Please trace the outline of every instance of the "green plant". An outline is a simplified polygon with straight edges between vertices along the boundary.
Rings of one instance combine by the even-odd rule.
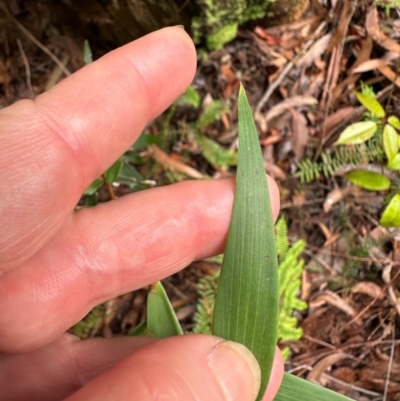
[[[294,311],[304,311],[307,307],[307,303],[298,298],[301,285],[301,275],[305,261],[298,259],[303,250],[305,245],[304,241],[300,240],[289,246],[287,227],[286,219],[282,216],[278,221],[275,228],[276,242],[276,246],[279,266],[278,270],[279,286],[279,307],[278,330],[278,341],[295,341],[300,339],[302,335],[302,329],[298,327],[298,319],[292,315]],[[199,281],[198,288],[199,299],[196,312],[194,318],[196,324],[193,331],[197,333],[211,334],[212,318],[220,273],[216,273],[203,278]],[[287,346],[282,351],[284,358],[288,358],[290,350]]]
[[[261,368],[261,388],[257,400],[261,399],[268,383],[277,340],[279,295],[278,288],[278,263],[274,237],[274,228],[269,193],[259,141],[253,118],[243,87],[239,93],[239,161],[233,210],[214,311],[212,329],[213,334],[229,340],[240,342],[249,348],[257,359]],[[337,401],[349,400],[348,398],[289,374],[285,372],[282,384],[274,401],[318,401],[322,400]],[[169,311],[165,314],[171,320],[166,324],[157,324],[156,319],[151,332],[158,337],[164,337],[171,327],[175,327],[175,334],[180,334],[181,330],[177,329],[168,298],[161,290],[159,301],[147,310],[148,317],[159,312],[153,308],[159,308]]]
[[[359,101],[367,110],[365,121],[358,122],[349,126],[343,131],[334,145],[348,145],[350,146],[362,144],[374,137],[378,137],[385,154],[387,163],[386,168],[389,170],[396,171],[400,170],[400,136],[398,130],[400,130],[400,121],[398,117],[393,115],[387,116],[385,110],[376,98],[371,88],[365,86],[362,92],[357,92],[356,95]],[[391,188],[392,184],[391,180],[385,175],[380,173],[363,169],[357,169],[347,173],[346,178],[354,184],[363,188],[374,191],[379,190],[387,190]],[[385,226],[400,226],[400,194],[395,194],[384,211],[381,218],[380,223]]]

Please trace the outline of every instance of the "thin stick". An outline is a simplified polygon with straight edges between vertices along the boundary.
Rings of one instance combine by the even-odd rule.
[[[386,377],[384,393],[382,401],[386,401],[387,399],[388,392],[389,388],[390,376],[392,368],[394,356],[395,346],[395,319],[393,323],[392,334],[392,340],[390,357],[388,367],[387,377]]]
[[[71,73],[63,64],[57,57],[56,55],[34,37],[17,19],[12,16],[4,4],[0,3],[0,5],[6,13],[7,15],[30,40],[34,43],[52,59],[60,68],[64,73],[67,76],[71,75]]]
[[[34,97],[34,94],[31,82],[31,73],[29,63],[25,53],[21,42],[20,39],[17,39],[17,43],[22,59],[24,63],[26,75],[26,81],[29,92],[29,96],[33,101]]]

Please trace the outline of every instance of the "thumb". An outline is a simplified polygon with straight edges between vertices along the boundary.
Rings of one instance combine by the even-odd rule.
[[[136,352],[123,360],[106,373],[98,377],[70,397],[65,401],[89,401],[96,400],[109,401],[113,400],[126,401],[134,399],[144,401],[172,400],[177,401],[254,401],[259,391],[260,371],[257,361],[248,349],[241,345],[210,336],[200,335],[186,335],[157,341],[141,348]],[[269,398],[264,398],[264,401],[273,399],[274,394]]]

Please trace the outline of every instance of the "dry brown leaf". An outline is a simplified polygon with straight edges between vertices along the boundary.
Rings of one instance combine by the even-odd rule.
[[[306,118],[300,113],[296,109],[290,108],[289,110],[292,116],[292,150],[294,154],[294,161],[297,162],[303,158],[304,152],[308,143],[309,139],[309,131]]]
[[[302,67],[307,68],[309,67],[322,56],[327,48],[332,38],[332,34],[328,33],[316,41],[304,55],[296,64],[298,67]]]
[[[291,108],[305,106],[315,105],[319,103],[316,98],[308,96],[302,96],[294,96],[290,98],[286,99],[281,102],[277,104],[269,110],[265,116],[265,121],[268,122],[275,118],[279,116]]]
[[[172,158],[167,154],[160,149],[157,145],[150,145],[149,148],[152,154],[157,161],[159,163],[165,168],[170,170],[179,172],[184,174],[192,178],[197,179],[202,179],[206,177],[195,169],[179,161]]]
[[[332,235],[331,231],[329,229],[324,223],[320,222],[317,223],[324,235],[326,239],[330,239]]]
[[[352,70],[353,73],[361,73],[369,71],[378,69],[382,67],[386,67],[387,66],[387,62],[381,59],[372,59],[366,61],[362,63],[357,67]]]
[[[353,318],[357,315],[356,310],[345,301],[341,297],[335,293],[331,291],[327,290],[318,296],[309,303],[310,308],[316,308],[326,304],[327,303],[341,310],[349,316]],[[359,318],[354,321],[359,325],[361,324],[361,320]]]
[[[400,88],[400,78],[390,67],[386,66],[381,66],[381,67],[377,69],[387,78],[391,81],[398,87]]]
[[[385,295],[385,294],[381,287],[380,287],[376,284],[372,282],[367,282],[363,281],[356,284],[352,287],[351,292],[354,293],[360,293],[368,295],[372,298],[375,298],[380,300],[384,299]]]
[[[386,36],[382,31],[380,27],[379,22],[377,7],[372,7],[368,13],[366,17],[366,21],[365,23],[366,29],[368,33],[373,39],[375,41],[381,46],[389,51],[394,52],[398,54],[400,53],[400,44],[394,40]]]
[[[314,382],[318,382],[322,384],[323,384],[321,381],[321,377],[326,371],[328,369],[333,365],[338,362],[349,357],[347,354],[341,353],[335,353],[337,354],[330,355],[326,357],[321,360],[314,366],[312,371],[309,372],[307,376],[307,380]]]
[[[328,193],[323,205],[323,209],[325,213],[329,212],[334,204],[344,199],[347,195],[351,194],[351,195],[355,196],[359,195],[362,191],[363,190],[359,187],[351,185],[343,189],[341,188],[336,188],[331,191]]]

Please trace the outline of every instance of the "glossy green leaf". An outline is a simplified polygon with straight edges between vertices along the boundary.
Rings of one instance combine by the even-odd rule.
[[[399,227],[400,225],[400,194],[396,194],[391,200],[386,208],[383,213],[380,222],[381,225],[387,227]]]
[[[391,125],[387,124],[385,124],[383,132],[383,143],[385,152],[388,160],[388,164],[391,164],[392,161],[398,152],[399,151],[398,136],[397,131]]]
[[[386,190],[390,188],[391,184],[390,180],[385,176],[379,173],[374,172],[366,170],[355,170],[345,175],[347,179],[354,184],[365,189],[375,191]]]
[[[120,159],[118,159],[105,173],[104,175],[106,180],[106,182],[111,183],[115,182],[117,179],[123,167],[123,161]]]
[[[172,306],[161,282],[158,282],[152,286],[149,292],[147,300],[147,326],[148,334],[155,337],[162,338],[183,334],[181,327]]]
[[[92,184],[84,191],[84,195],[94,195],[101,187],[104,183],[103,179],[101,177],[92,182]]]
[[[201,100],[200,95],[196,89],[192,86],[189,86],[185,92],[177,99],[176,103],[179,105],[189,105],[195,107],[193,108],[197,108],[200,106],[200,102]]]
[[[342,145],[359,144],[363,143],[372,137],[375,133],[377,129],[377,124],[372,121],[361,121],[363,122],[358,122],[351,125],[346,128],[341,134],[338,139],[333,145]]]
[[[274,401],[351,401],[351,399],[340,394],[336,393],[321,386],[317,385],[288,373],[284,373],[283,381]]]
[[[269,379],[277,341],[278,313],[278,267],[275,243],[274,225],[264,165],[257,132],[250,107],[242,86],[239,93],[239,151],[234,204],[218,289],[213,318],[213,334],[243,344],[252,351],[260,365],[262,374],[259,401],[264,393]]]
[[[400,153],[398,153],[393,159],[391,162],[387,167],[393,170],[400,170]]]
[[[360,92],[356,92],[356,96],[358,100],[363,106],[377,117],[379,118],[383,118],[386,114],[384,109],[377,99],[374,97],[372,97]]]
[[[93,60],[92,52],[88,41],[86,40],[84,41],[83,52],[83,58],[84,62],[86,65],[91,63]]]
[[[388,119],[388,123],[392,125],[392,126],[398,130],[400,130],[400,119],[396,116],[389,116]]]

